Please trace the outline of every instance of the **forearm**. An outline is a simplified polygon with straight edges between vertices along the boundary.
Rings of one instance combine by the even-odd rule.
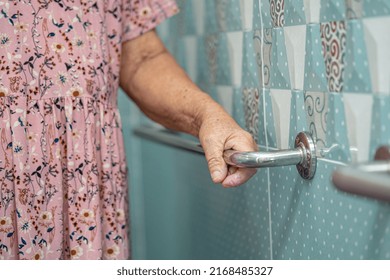
[[[121,76],[121,86],[146,115],[155,121],[171,129],[182,131],[197,136],[201,125],[205,119],[216,119],[226,117],[226,112],[205,93],[204,93],[191,81],[187,75],[175,61],[162,45],[155,48],[160,50],[153,55],[147,56],[140,61],[135,69],[129,68],[125,68]],[[121,63],[133,63],[125,58]]]

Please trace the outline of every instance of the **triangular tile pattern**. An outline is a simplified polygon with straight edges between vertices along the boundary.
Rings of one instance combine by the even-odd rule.
[[[231,86],[217,86],[216,89],[219,103],[220,103],[225,110],[229,115],[233,115],[233,110],[234,92],[234,88]]]
[[[364,17],[370,17],[383,16],[390,15],[390,2],[387,0],[364,0],[363,3],[364,7],[363,12]]]
[[[323,50],[323,54],[325,62],[326,75],[328,84],[328,90],[331,92],[342,92],[343,90],[344,81],[343,78],[345,65],[346,41],[346,27],[344,21],[332,21],[334,22],[321,23],[321,35]]]
[[[240,5],[240,0],[214,0],[215,4],[217,23],[218,28],[220,32],[235,31],[242,30],[241,16]]]
[[[291,94],[291,98],[290,119],[289,144],[290,148],[294,147],[295,143],[295,138],[299,132],[308,131],[308,128],[306,120],[306,113],[304,96],[304,92],[300,90],[293,90]]]
[[[272,47],[271,70],[271,87],[279,89],[291,89],[289,74],[287,55],[286,51],[284,33],[282,28],[274,28],[272,35],[273,42]]]
[[[292,26],[284,27],[284,31],[286,48],[288,61],[289,73],[291,84],[291,88],[297,90],[303,90],[304,84],[305,62],[305,53],[306,31],[306,25],[298,25]]]
[[[346,15],[348,19],[357,19],[362,17],[363,13],[363,1],[359,0],[346,0]]]
[[[370,134],[371,128],[372,120],[373,94],[355,93],[343,93],[344,101],[344,105],[346,121],[347,123],[348,137],[351,149],[351,154],[352,162],[364,162],[372,160],[369,156],[371,132]]]
[[[258,73],[256,56],[255,54],[254,47],[253,32],[244,32],[243,41],[243,55],[242,64],[243,62],[242,71],[242,85],[259,88],[260,87],[258,78],[259,74]]]
[[[219,85],[231,85],[232,81],[232,77],[231,72],[232,67],[230,59],[229,47],[226,33],[219,33],[217,40],[217,64],[216,83]]]
[[[208,0],[199,0],[195,1],[191,1],[192,6],[193,10],[193,16],[196,32],[196,33],[198,36],[202,36],[205,32],[205,27],[206,27],[205,23],[205,19],[203,17],[205,13],[206,1]]]
[[[209,92],[210,77],[211,77],[209,65],[209,54],[207,48],[206,50],[206,46],[208,43],[205,37],[197,37],[197,73],[196,77],[197,77],[196,83],[203,91],[208,92]]]
[[[306,49],[305,54],[306,58],[305,67],[304,90],[317,91],[323,92],[327,91],[328,86],[327,85],[325,66],[322,49],[320,26],[319,24],[311,24],[307,26],[306,35]]]
[[[177,28],[180,36],[196,35],[196,30],[194,16],[193,14],[194,10],[192,6],[192,3],[185,3],[181,1],[177,1],[178,5],[181,12],[177,14]]]
[[[270,2],[269,0],[263,1],[265,0],[254,0],[255,2],[259,1],[259,7],[261,23],[261,26],[254,26],[255,29],[262,28],[272,28],[273,24],[272,23],[271,13]],[[253,14],[256,15],[256,14],[257,13]]]
[[[270,91],[269,89],[263,89],[262,91],[263,99],[263,103],[262,103],[265,109],[263,113],[265,117],[265,128],[266,133],[267,147],[272,148],[276,148],[278,147],[277,140],[277,136],[275,130],[275,126],[273,113],[272,106],[272,100],[271,96]]]
[[[321,22],[337,21],[345,19],[346,15],[345,4],[345,0],[321,0],[321,5],[320,18]]]
[[[320,1],[322,0],[303,0],[304,2],[304,8],[306,19],[306,23],[310,24],[315,23],[319,23],[320,21]]]
[[[303,0],[291,0],[289,1],[285,1],[284,5],[285,5],[284,11],[285,21],[284,26],[303,25],[306,23],[305,10]]]
[[[262,28],[266,28],[263,25],[262,21],[266,22],[266,19],[262,18],[262,14],[260,12],[260,5],[261,0],[253,0],[253,22],[252,26],[253,30],[258,30]],[[242,0],[244,1],[246,0]]]
[[[353,20],[351,21],[347,21],[346,54],[345,61],[344,84],[344,92],[370,92],[372,91],[370,75],[367,54],[363,25],[361,20]]]
[[[343,95],[338,93],[329,93],[328,96],[329,104],[327,118],[326,148],[329,149],[323,151],[327,158],[337,161],[346,162],[351,162],[350,148],[348,139],[344,107]]]
[[[242,29],[244,31],[248,31],[253,30],[252,25],[253,27],[253,20],[255,4],[256,0],[239,0],[240,2],[241,19]]]
[[[218,27],[216,15],[216,1],[208,1],[206,0],[205,3],[205,11],[204,15],[205,25],[205,34],[214,34],[218,32]]]
[[[242,74],[243,67],[242,69],[243,61],[243,46],[244,48],[243,40],[243,36],[244,36],[242,31],[238,31],[234,32],[230,32],[226,33],[228,44],[229,53],[230,59],[230,64],[232,79],[231,83],[238,88],[241,84]]]
[[[389,30],[390,22],[390,17],[380,18],[376,17],[361,20],[363,21],[365,39],[368,61],[370,72],[373,93],[382,93],[386,94],[390,92],[390,69],[389,65],[390,59],[390,54],[389,50],[390,42],[390,34]]]
[[[272,103],[272,108],[274,120],[274,125],[276,134],[277,144],[278,149],[289,149],[289,142],[290,120],[291,98],[291,91],[287,90],[271,89],[270,91]]]
[[[371,139],[370,146],[370,159],[374,159],[375,152],[378,147],[384,145],[390,145],[390,95],[374,95],[374,99],[372,113]]]

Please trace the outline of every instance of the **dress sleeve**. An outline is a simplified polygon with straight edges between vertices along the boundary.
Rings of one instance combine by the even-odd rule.
[[[122,0],[123,5],[122,20],[122,42],[133,39],[151,30],[161,23],[166,19],[176,14],[179,10],[175,1],[176,0]]]

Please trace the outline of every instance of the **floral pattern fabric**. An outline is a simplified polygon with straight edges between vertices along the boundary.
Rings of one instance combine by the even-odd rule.
[[[121,43],[134,38],[153,28],[165,19],[178,11],[173,0],[5,0],[0,0],[0,226],[0,259],[126,259],[130,257],[129,236],[127,171],[120,118],[117,105]]]

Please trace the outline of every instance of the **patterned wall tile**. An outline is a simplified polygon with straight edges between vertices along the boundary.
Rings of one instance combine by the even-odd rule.
[[[196,36],[185,36],[183,40],[185,54],[186,60],[186,71],[190,78],[194,81],[198,80],[197,79],[198,60],[197,53],[198,46],[197,45],[198,41]]]
[[[306,119],[305,99],[304,92],[299,90],[293,90],[291,94],[290,122],[289,145],[290,148],[294,146],[296,137],[299,132],[308,131],[308,127]]]
[[[231,81],[234,86],[239,87],[241,84],[242,75],[243,67],[242,69],[243,61],[243,32],[239,31],[237,32],[230,32],[226,33],[228,44],[229,54],[231,69],[232,81]]]
[[[276,148],[278,147],[276,130],[275,123],[275,119],[273,115],[272,98],[269,89],[263,89],[262,92],[263,96],[262,103],[265,109],[263,113],[264,113],[265,123],[266,138],[267,144],[267,148]]]
[[[306,31],[306,47],[305,56],[306,54],[305,68],[304,89],[311,91],[318,91],[323,92],[327,91],[328,85],[326,77],[326,73],[321,41],[322,42],[321,38],[320,25],[318,24],[308,24]]]
[[[306,21],[308,24],[315,23],[319,23],[320,21],[320,1],[322,0],[304,0],[304,8],[306,17]]]
[[[209,36],[205,37],[205,41],[206,45],[205,46],[207,54],[208,67],[209,71],[209,75],[208,79],[210,84],[216,84],[217,74],[217,66],[218,68],[217,61],[218,39],[218,35],[207,35]]]
[[[390,17],[384,17],[382,18],[371,18],[363,19],[364,32],[368,58],[368,62],[369,66],[373,92],[378,93],[390,93],[390,66],[389,68],[390,56],[389,48],[390,44]]]
[[[284,15],[284,0],[270,0],[270,13],[274,28],[275,27],[283,27],[285,22]]]
[[[257,71],[256,55],[254,51],[253,43],[252,32],[245,32],[243,41],[244,45],[242,73],[242,86],[240,94],[241,96],[242,107],[244,111],[245,121],[245,127],[248,132],[250,132],[258,144],[266,146],[264,126],[263,107],[263,97],[261,92],[258,77],[259,75]]]
[[[193,3],[184,3],[186,2],[182,0],[178,0],[177,3],[180,10],[180,13],[176,16],[177,24],[177,28],[180,36],[196,35],[195,19],[193,14],[194,10],[192,6]]]
[[[347,20],[346,54],[345,61],[344,84],[344,92],[371,92],[371,82],[365,41],[364,40],[364,34],[363,25],[361,20]]]
[[[321,22],[336,21],[344,20],[345,18],[345,0],[321,0],[321,7],[320,18]]]
[[[220,32],[235,31],[242,30],[241,16],[240,5],[240,0],[215,0],[215,8],[217,21],[217,25]]]
[[[208,48],[209,40],[208,42],[207,37],[198,37],[197,40],[197,65],[198,65],[197,69],[197,73],[196,77],[197,77],[196,83],[203,91],[207,92],[209,91],[210,79],[211,75],[209,65],[209,59],[211,54],[209,49]],[[214,53],[211,57],[215,59],[216,59],[215,55]]]
[[[328,98],[329,102],[328,109],[329,107],[326,118],[326,148],[323,153],[325,157],[336,161],[347,162],[351,162],[350,148],[349,145],[347,127],[345,115],[343,95],[338,93],[329,93]]]
[[[248,31],[252,30],[253,19],[254,11],[254,7],[255,9],[254,3],[258,1],[255,0],[240,0],[241,19],[242,29],[244,31]]]
[[[206,4],[205,7],[204,19],[206,28],[205,29],[205,34],[214,34],[218,32],[218,27],[216,13],[216,1],[208,1],[206,0],[205,3]]]
[[[286,48],[285,40],[284,35],[283,28],[274,28],[272,34],[273,43],[272,44],[271,70],[271,87],[279,89],[291,89],[290,81]]]
[[[365,17],[372,17],[390,15],[390,2],[387,0],[363,0],[363,7],[364,11],[363,13]]]
[[[203,20],[204,14],[205,14],[206,4],[206,0],[199,0],[195,1],[191,1],[193,9],[194,19],[198,19],[194,22],[196,30],[196,34],[199,36],[203,35],[205,32],[205,20]]]
[[[347,125],[349,144],[350,144],[351,158],[352,162],[362,162],[372,160],[369,156],[371,133],[372,116],[373,98],[373,94],[351,93],[344,93],[344,106]]]
[[[270,188],[271,206],[272,233],[273,255],[274,259],[327,259],[331,260],[340,259],[389,259],[390,241],[388,234],[390,230],[389,209],[387,205],[371,200],[340,192],[330,184],[327,183],[333,172],[339,165],[319,160],[315,178],[310,181],[300,178],[294,166],[289,166],[269,169],[271,189]]]
[[[306,22],[305,11],[304,7],[303,0],[288,0],[290,1],[285,1],[285,22],[284,26],[301,25],[305,24]]]
[[[323,92],[305,92],[304,96],[306,113],[307,113],[307,126],[313,138],[317,145],[317,149],[322,149],[326,147],[327,143],[326,139],[327,129],[327,118],[329,102],[328,98],[328,94]]]
[[[363,0],[346,0],[346,15],[348,19],[354,19],[361,18],[363,15]]]
[[[346,42],[346,29],[344,21],[331,21],[333,22],[321,23],[321,34],[323,54],[325,61],[326,76],[328,83],[328,90],[332,92],[342,92],[344,83],[343,79],[345,63],[345,56],[346,50],[345,46]]]
[[[296,26],[292,26],[284,27],[285,40],[288,62],[290,81],[291,79],[291,89],[297,89],[302,90],[304,86],[305,60],[305,54],[306,32],[306,25],[298,25]]]
[[[291,90],[283,90],[271,89],[270,91],[272,103],[272,108],[274,120],[274,125],[276,134],[277,148],[282,149],[289,149],[290,118],[291,100]]]
[[[234,95],[233,97],[234,92],[234,88],[231,86],[224,86],[218,85],[216,88],[217,98],[218,96],[218,101],[226,111],[229,115],[233,115],[233,107]]]
[[[254,22],[254,27],[255,29],[264,28],[272,28],[273,24],[272,17],[271,19],[271,14],[270,1],[268,0],[254,0],[256,5],[258,5],[259,9],[259,16],[257,19],[257,10],[255,5],[254,20],[256,19],[256,22]],[[259,21],[261,26],[257,26]]]
[[[375,152],[378,147],[384,145],[390,145],[390,95],[374,95],[373,107],[372,112],[371,140],[370,145],[370,159],[374,158]]]
[[[256,55],[257,68],[259,74],[258,76],[259,82],[262,87],[270,87],[271,71],[271,66],[272,44],[272,29],[264,29],[262,30],[255,30],[253,36],[254,48]]]
[[[219,33],[217,39],[217,64],[216,83],[219,85],[231,85],[232,81],[232,76],[231,71],[232,67],[231,60],[231,54],[229,50],[229,46],[226,33]]]
[[[256,142],[256,143],[260,144],[259,137],[259,129],[263,130],[263,127],[260,127],[259,122],[260,97],[260,93],[258,88],[249,88],[245,87],[242,91],[243,103],[244,107],[243,107],[245,118],[245,127],[248,132],[252,135]],[[266,144],[262,140],[262,145]]]

